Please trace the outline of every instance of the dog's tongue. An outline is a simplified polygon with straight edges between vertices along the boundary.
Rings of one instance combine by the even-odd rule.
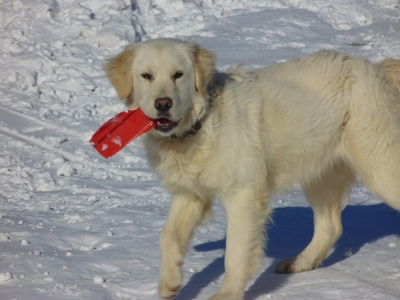
[[[173,125],[173,121],[167,118],[161,118],[156,120],[158,124],[160,124],[162,126],[169,126]]]
[[[121,112],[101,126],[95,134],[91,138],[90,142],[93,146],[103,157],[108,158],[115,154],[125,147],[129,142],[154,128],[157,124],[156,122],[150,119],[139,109],[135,110],[131,110],[127,112]]]

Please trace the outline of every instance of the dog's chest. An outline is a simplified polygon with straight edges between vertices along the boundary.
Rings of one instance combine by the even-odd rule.
[[[161,147],[157,152],[150,150],[148,153],[150,162],[158,174],[164,186],[172,192],[182,190],[190,191],[202,197],[214,197],[218,194],[221,187],[220,180],[218,174],[219,164],[214,159],[212,149],[200,146],[194,147],[191,145],[175,145],[175,147]]]

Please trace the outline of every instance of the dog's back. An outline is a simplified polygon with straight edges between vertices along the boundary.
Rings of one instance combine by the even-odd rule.
[[[384,60],[378,64],[379,68],[383,70],[386,74],[388,79],[395,88],[400,92],[400,59],[395,59],[389,58]]]

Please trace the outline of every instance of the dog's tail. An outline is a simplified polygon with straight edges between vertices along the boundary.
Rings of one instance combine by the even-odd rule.
[[[388,79],[395,88],[400,92],[400,59],[397,59],[387,58],[378,64],[378,67],[385,72]]]

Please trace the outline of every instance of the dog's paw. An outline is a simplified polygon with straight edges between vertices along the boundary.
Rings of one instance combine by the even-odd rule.
[[[315,269],[317,265],[317,263],[313,262],[309,262],[304,259],[300,257],[294,257],[296,258],[287,259],[282,261],[277,264],[275,268],[275,272],[282,274],[299,273],[299,272],[308,271]]]
[[[182,285],[182,282],[180,278],[173,278],[175,279],[170,278],[169,280],[160,280],[158,288],[158,291],[160,298],[167,299],[171,299],[175,297],[178,293]]]

